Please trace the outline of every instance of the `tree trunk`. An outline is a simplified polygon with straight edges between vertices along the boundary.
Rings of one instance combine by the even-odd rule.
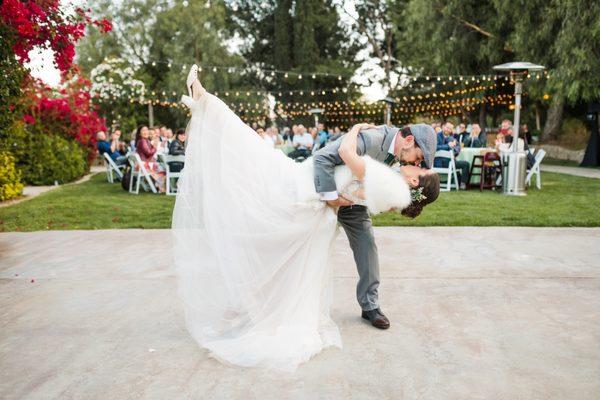
[[[536,130],[539,131],[541,130],[541,106],[538,101],[534,104],[535,116]]]
[[[544,128],[541,138],[542,141],[553,139],[557,137],[561,126],[563,114],[564,106],[564,99],[559,96],[555,96],[553,99],[547,114],[546,122]]]
[[[478,115],[478,121],[481,129],[480,138],[483,142],[485,148],[487,145],[488,139],[487,135],[488,136],[486,128],[486,118],[487,112],[485,103],[481,103]]]
[[[486,120],[487,112],[485,103],[482,103],[480,106],[478,120],[480,126],[482,130],[485,130],[486,126]]]

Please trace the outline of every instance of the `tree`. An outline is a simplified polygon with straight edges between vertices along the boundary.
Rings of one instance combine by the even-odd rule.
[[[260,3],[252,0],[236,1],[236,10],[232,9],[231,18],[240,37],[246,38],[241,53],[252,65],[268,70],[278,70],[264,76],[258,75],[252,76],[254,86],[277,93],[276,100],[278,104],[307,103],[323,104],[356,97],[356,92],[351,90],[327,91],[325,95],[315,89],[348,88],[358,64],[356,57],[358,49],[349,29],[341,23],[338,9],[332,0],[268,0]],[[283,71],[292,71],[285,75]],[[297,94],[290,94],[294,89]],[[307,117],[305,123],[310,121]]]
[[[140,113],[143,119],[143,109],[139,104],[145,102],[145,86],[143,82],[135,78],[137,72],[135,66],[127,63],[121,58],[106,58],[103,63],[99,64],[91,70],[90,77],[92,85],[90,91],[91,94],[100,107],[100,112],[107,121],[108,125],[115,124],[119,124],[121,130],[125,132],[132,132],[140,122]]]
[[[436,0],[432,1],[418,0],[407,1],[401,12],[395,14],[394,25],[398,27],[398,40],[396,56],[413,76],[440,75],[446,76],[469,75],[478,75],[491,73],[494,65],[510,60],[513,52],[510,45],[504,39],[510,23],[499,17],[494,2],[482,2],[474,0]],[[485,127],[487,106],[483,101],[478,107],[479,123]],[[474,96],[480,99],[489,94],[486,90]],[[468,113],[465,109],[463,113]]]
[[[405,5],[406,0],[358,0],[354,5],[354,10],[348,10],[349,4],[342,1],[340,7],[353,22],[353,27],[362,44],[362,48],[366,50],[369,57],[375,60],[383,72],[383,76],[377,80],[388,94],[394,92],[401,83],[401,77],[406,71],[397,58],[398,26],[393,22],[399,20],[399,14]],[[373,70],[366,70],[365,72],[372,74]]]
[[[104,41],[95,43],[92,36],[79,48],[80,62],[85,66],[88,73],[107,58],[118,56],[137,70],[134,78],[144,81],[147,100],[154,102],[157,121],[174,126],[184,126],[187,112],[181,107],[160,107],[163,103],[178,104],[179,95],[186,92],[184,81],[189,67],[194,63],[219,67],[243,66],[242,59],[229,51],[228,41],[231,37],[226,25],[227,17],[227,9],[222,1],[203,0],[186,2],[178,2],[168,5],[156,0],[139,0],[115,3],[102,0],[97,9],[110,11],[115,25],[114,33]],[[202,70],[201,75],[203,83],[209,91],[222,91],[234,88],[244,88],[244,77],[221,67],[214,72],[211,68]]]
[[[543,133],[542,140],[556,137],[560,129],[565,104],[574,104],[581,101],[592,101],[600,98],[600,27],[600,2],[588,0],[575,1],[555,0],[547,2],[536,0],[527,2],[516,9],[507,2],[503,4],[509,16],[516,21],[510,40],[514,45],[516,53],[523,58],[530,58],[546,66],[549,70],[549,78],[543,87],[543,92],[550,93],[552,97]]]
[[[395,24],[400,30],[397,57],[420,73],[439,74],[481,74],[491,70],[492,65],[517,60],[525,60],[544,65],[549,69],[549,79],[529,82],[526,88],[535,104],[543,104],[544,95],[548,93],[552,96],[543,138],[555,136],[560,127],[565,102],[572,104],[599,98],[600,88],[600,62],[598,42],[600,38],[600,3],[590,0],[575,1],[557,0],[544,1],[538,0],[517,3],[509,0],[498,0],[491,2],[482,2],[471,0],[410,0]],[[430,24],[423,21],[435,21]]]

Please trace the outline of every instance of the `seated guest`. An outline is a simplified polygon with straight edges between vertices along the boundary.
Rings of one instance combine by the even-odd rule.
[[[528,128],[528,125],[526,124],[522,124],[521,127],[520,136],[524,137],[527,144],[530,145],[533,143],[532,135]]]
[[[495,143],[495,149],[501,151],[508,151],[510,146],[505,139],[509,136],[506,136],[502,133],[499,132],[496,136]],[[512,139],[512,134],[511,130],[509,130],[511,139]]]
[[[185,149],[186,133],[184,129],[178,129],[176,133],[175,137],[171,142],[169,148],[169,155],[179,156],[180,155],[185,155]],[[183,169],[184,163],[178,162],[170,162],[169,165],[171,172],[178,172]]]
[[[150,141],[150,132],[147,126],[142,125],[138,127],[136,134],[136,143],[135,145],[137,153],[144,164],[146,169],[152,177],[159,192],[164,193],[165,191],[165,173],[163,168],[154,160],[157,152],[157,146]],[[155,137],[155,143],[159,139]]]
[[[293,125],[291,130],[289,127],[284,127],[283,129],[282,140],[286,143],[292,144],[291,143],[293,138],[293,134],[292,132],[296,130],[296,125]]]
[[[270,129],[269,134],[275,146],[276,145],[282,145],[283,143],[283,137],[280,135],[279,130],[276,126],[272,126]]]
[[[266,129],[266,130],[261,127],[257,128],[257,132],[268,146],[274,149],[275,143],[271,134],[271,129],[270,127]]]
[[[318,148],[320,148],[324,146],[328,141],[330,137],[329,132],[325,129],[325,125],[323,123],[319,123],[318,126],[317,138],[318,142]]]
[[[332,142],[339,139],[344,133],[339,126],[337,126],[334,128],[333,135],[330,136],[329,141]]]
[[[125,142],[121,139],[121,130],[117,127],[113,132],[111,136],[112,138],[118,142],[118,150],[122,155],[126,155],[128,152],[127,146]]]
[[[518,146],[518,151],[522,151],[530,149],[527,143],[519,133]],[[504,141],[507,145],[508,148],[510,148],[513,142],[513,135],[514,133],[512,129],[509,129],[509,134],[504,137]]]
[[[471,133],[467,136],[463,142],[465,147],[469,147],[478,148],[485,147],[484,144],[480,138],[481,133],[481,129],[479,124],[472,124],[471,129]]]
[[[174,135],[172,129],[168,128],[167,128],[165,132],[165,137],[167,142],[167,146],[171,146],[169,145],[175,140]]]
[[[510,120],[506,119],[504,119],[501,123],[501,125],[498,131],[499,134],[501,134],[506,137],[508,135],[512,135],[512,124]]]
[[[468,133],[466,130],[466,126],[464,123],[460,123],[458,126],[457,133],[456,132],[455,137],[460,145],[461,144],[462,144],[469,134]]]
[[[455,157],[460,153],[461,147],[457,140],[453,135],[453,125],[451,122],[447,122],[442,125],[442,131],[438,132],[436,151],[443,150],[452,151]],[[469,177],[470,163],[463,160],[455,160],[456,167],[459,173],[458,176],[460,189],[466,189],[466,185],[469,181]],[[434,167],[443,168],[448,168],[451,159],[444,157],[436,157],[434,160]]]
[[[111,136],[111,141],[108,143],[105,132],[101,131],[97,133],[97,149],[102,156],[106,152],[112,160],[118,165],[124,165],[128,159],[118,150],[119,144],[120,131],[115,131]]]
[[[312,135],[306,131],[306,128],[302,125],[298,125],[298,134],[295,134],[292,143],[295,149],[288,156],[294,159],[301,157],[308,158],[311,154],[314,142]]]
[[[133,129],[130,134],[129,149],[130,152],[135,152],[135,145],[136,139],[135,141],[137,129]]]
[[[161,130],[158,126],[154,128],[149,130],[149,138],[151,143],[153,147],[155,147],[157,151],[154,155],[154,159],[157,159],[159,154],[168,154],[168,145],[166,141],[161,138]]]
[[[167,134],[168,129],[166,125],[162,125],[158,128],[159,132],[159,139],[162,143],[162,141],[168,141]]]

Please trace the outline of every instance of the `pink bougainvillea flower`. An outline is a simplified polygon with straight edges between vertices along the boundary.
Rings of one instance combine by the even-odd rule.
[[[26,124],[32,125],[36,122],[34,117],[30,115],[26,114],[27,115],[24,115],[23,119]]]
[[[23,63],[29,61],[29,52],[36,47],[53,50],[55,54],[55,64],[61,72],[66,72],[72,68],[75,54],[75,46],[78,40],[84,36],[86,26],[93,24],[102,32],[109,32],[112,28],[112,24],[107,19],[94,20],[90,17],[91,11],[78,8],[75,14],[65,13],[60,7],[60,0],[2,0],[0,4],[0,21],[14,31],[15,40],[13,46],[13,50],[18,59]]]

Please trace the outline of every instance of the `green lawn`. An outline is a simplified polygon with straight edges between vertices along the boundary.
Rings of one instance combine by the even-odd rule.
[[[550,165],[562,166],[573,167],[579,167],[579,163],[574,161],[563,160],[550,158],[544,158],[543,163],[543,164]],[[580,168],[585,168],[600,169],[600,165],[595,167],[582,167]]]
[[[480,192],[476,190],[445,193],[432,205],[427,206],[419,218],[412,221],[396,213],[383,214],[374,218],[374,223],[379,226],[582,226],[600,226],[600,180],[549,173],[543,173],[543,190],[530,189],[527,197],[508,197],[492,191]],[[0,231],[22,231],[79,229],[165,228],[169,228],[174,197],[144,193],[136,196],[123,191],[119,185],[106,183],[105,174],[94,175],[90,181],[77,185],[68,185],[27,201],[0,209]]]

